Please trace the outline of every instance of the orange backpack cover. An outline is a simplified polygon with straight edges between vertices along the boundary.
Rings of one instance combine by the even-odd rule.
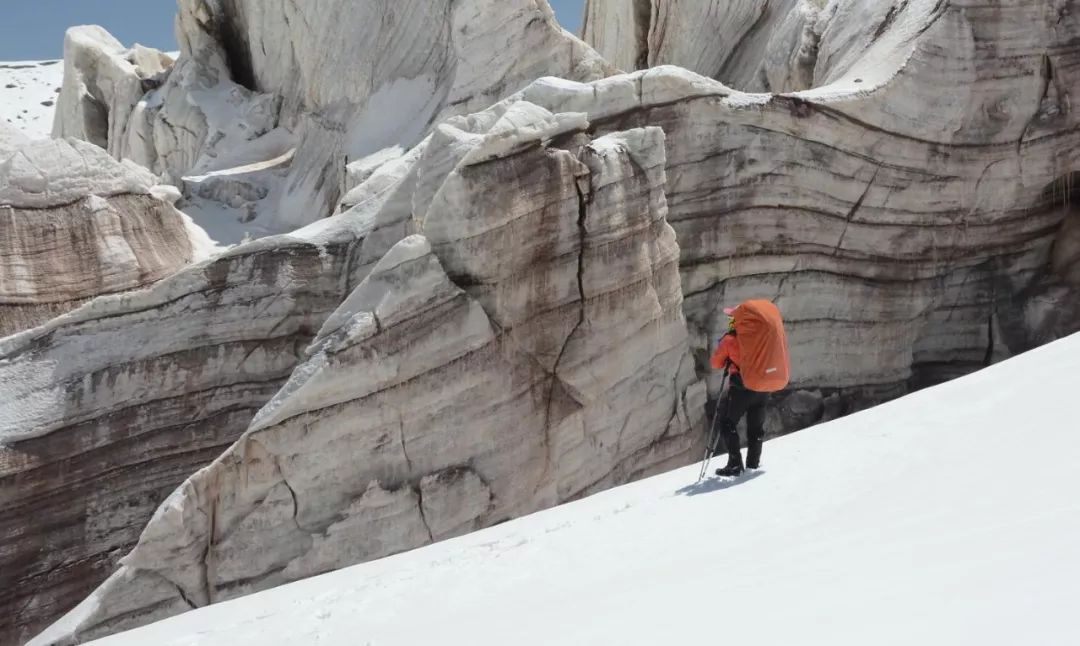
[[[750,300],[741,304],[734,312],[735,329],[739,345],[741,362],[738,366],[743,382],[748,389],[759,392],[776,392],[784,389],[790,381],[790,365],[787,340],[780,311],[773,303],[763,300]]]

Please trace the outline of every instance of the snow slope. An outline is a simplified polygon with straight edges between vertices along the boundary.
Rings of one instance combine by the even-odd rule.
[[[698,467],[692,466],[454,540],[214,606],[97,642],[103,646],[319,644],[323,645],[504,644],[691,644],[724,643],[787,644],[1080,644],[1080,436],[1071,401],[1080,369],[1080,336],[1071,337],[974,375],[847,418],[768,443],[763,471],[732,482],[713,480],[695,485]]]
[[[44,61],[0,62],[0,119],[32,138],[47,138],[51,133],[56,102],[63,79],[63,62],[58,60]]]

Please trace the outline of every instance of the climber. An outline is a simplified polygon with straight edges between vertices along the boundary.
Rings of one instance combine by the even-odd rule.
[[[746,468],[759,469],[764,436],[765,409],[770,394],[786,387],[789,380],[789,365],[786,336],[779,310],[772,302],[756,300],[743,303],[735,308],[725,308],[724,312],[728,317],[728,329],[711,358],[712,369],[727,370],[730,384],[722,403],[718,406],[721,436],[728,455],[728,465],[715,471],[717,476],[738,476],[744,471],[737,426],[743,415],[747,417],[747,447]]]

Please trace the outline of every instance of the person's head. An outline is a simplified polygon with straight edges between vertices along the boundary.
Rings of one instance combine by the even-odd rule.
[[[723,309],[724,313],[728,318],[728,331],[733,332],[735,331],[735,312],[736,308],[729,308],[731,307]]]

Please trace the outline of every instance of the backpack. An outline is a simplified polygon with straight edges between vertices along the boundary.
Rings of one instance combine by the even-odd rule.
[[[790,381],[790,365],[787,340],[780,311],[773,303],[763,300],[750,300],[741,304],[734,312],[735,329],[740,348],[740,363],[737,367],[744,384],[748,389],[758,392],[776,392],[784,389]]]

